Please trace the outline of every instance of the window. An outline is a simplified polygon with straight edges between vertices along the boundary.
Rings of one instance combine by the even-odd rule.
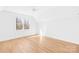
[[[23,26],[21,18],[17,17],[16,18],[16,30],[22,30],[23,28]]]
[[[29,20],[24,20],[24,29],[29,29]]]
[[[29,21],[30,20],[26,19],[20,17],[16,17],[16,30],[18,30],[29,29]]]

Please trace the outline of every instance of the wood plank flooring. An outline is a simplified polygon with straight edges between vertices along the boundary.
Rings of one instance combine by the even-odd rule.
[[[18,38],[10,40],[0,42],[0,52],[3,53],[76,53],[77,52],[78,54],[79,50],[79,45],[73,43],[67,42],[62,41],[57,39],[47,37],[38,35],[31,35],[33,36],[30,36],[26,37],[28,36],[24,37]]]

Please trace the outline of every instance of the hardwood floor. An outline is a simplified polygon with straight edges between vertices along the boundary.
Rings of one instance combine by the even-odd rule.
[[[47,37],[38,35],[32,35],[34,36],[23,37],[10,40],[0,42],[0,52],[4,53],[8,52],[6,53],[54,53],[52,52],[57,53],[68,53],[79,52],[79,45],[73,43],[67,42],[66,42],[52,38]]]

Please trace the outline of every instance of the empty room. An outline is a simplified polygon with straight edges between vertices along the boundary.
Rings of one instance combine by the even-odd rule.
[[[4,6],[0,7],[0,53],[78,53],[79,51],[79,6]]]

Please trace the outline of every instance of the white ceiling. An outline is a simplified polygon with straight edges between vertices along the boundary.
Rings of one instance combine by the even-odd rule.
[[[43,7],[39,6],[38,7],[36,6],[16,6],[18,7],[14,6],[6,6],[4,7],[0,7],[0,10],[5,10],[14,12],[19,13],[21,13],[27,15],[31,15],[35,17],[35,18],[40,20],[49,19],[54,19],[59,18],[59,19],[63,17],[68,17],[79,16],[79,6],[72,6],[74,7],[70,6],[71,7],[67,6],[41,6]]]

